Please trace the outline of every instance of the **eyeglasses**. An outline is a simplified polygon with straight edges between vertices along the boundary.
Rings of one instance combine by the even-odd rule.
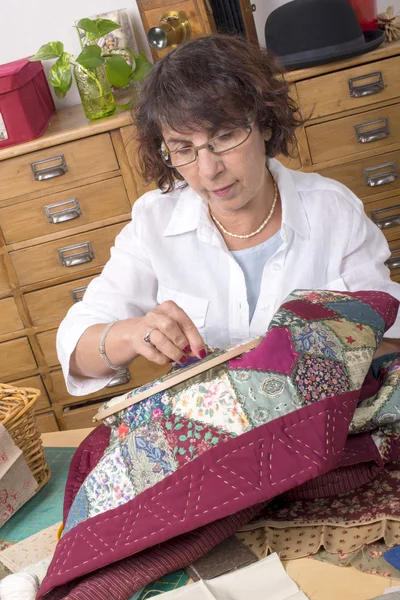
[[[211,153],[219,155],[229,151],[243,144],[249,137],[252,131],[252,126],[248,125],[244,127],[239,127],[208,140],[208,142],[200,146],[187,145],[171,151],[164,142],[162,142],[160,151],[162,159],[168,167],[175,168],[182,167],[192,163],[197,160],[199,150],[207,148]]]

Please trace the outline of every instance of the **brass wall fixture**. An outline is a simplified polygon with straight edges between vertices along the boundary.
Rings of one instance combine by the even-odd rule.
[[[148,31],[147,36],[149,44],[155,49],[159,51],[168,48],[166,47],[173,48],[190,38],[191,30],[190,24],[184,11],[168,11],[161,16],[159,24]]]

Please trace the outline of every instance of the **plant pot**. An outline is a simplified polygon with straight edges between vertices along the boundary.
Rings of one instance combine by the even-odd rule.
[[[88,119],[93,120],[105,117],[114,113],[116,109],[114,98],[107,77],[105,64],[97,68],[84,70],[77,66],[74,67],[74,74],[79,93],[85,114]]]

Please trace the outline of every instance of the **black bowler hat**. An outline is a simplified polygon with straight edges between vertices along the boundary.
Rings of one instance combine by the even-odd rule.
[[[384,41],[384,31],[378,30],[362,31],[355,12],[348,0],[292,0],[271,12],[265,24],[265,32],[266,46],[276,54],[288,70],[302,68],[321,64],[362,54],[374,49]]]

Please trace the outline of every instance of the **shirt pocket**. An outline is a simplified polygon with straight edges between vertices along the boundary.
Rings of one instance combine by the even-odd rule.
[[[338,278],[336,279],[331,281],[326,284],[322,287],[319,289],[334,291],[349,291],[348,287],[343,279],[344,278]]]
[[[159,288],[157,298],[158,302],[161,303],[169,300],[173,301],[188,315],[199,330],[205,327],[205,322],[209,304],[209,300],[203,297],[196,296],[180,291],[165,287],[160,285]]]

